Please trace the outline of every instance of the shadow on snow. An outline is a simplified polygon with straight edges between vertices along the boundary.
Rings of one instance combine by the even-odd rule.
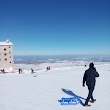
[[[84,106],[84,104],[81,99],[86,100],[86,99],[82,97],[77,95],[70,90],[66,89],[63,89],[62,87],[62,91],[67,94],[73,96],[73,97],[78,99],[79,103],[83,106]]]

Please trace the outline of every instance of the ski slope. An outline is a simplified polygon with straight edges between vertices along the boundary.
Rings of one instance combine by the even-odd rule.
[[[88,94],[88,90],[86,86],[82,88],[82,80],[84,72],[89,67],[79,66],[68,67],[58,68],[54,68],[48,71],[44,70],[36,71],[36,73],[32,74],[31,75],[30,71],[25,71],[24,74],[12,73],[4,74],[0,74],[0,110],[109,110],[110,108],[109,106],[110,102],[110,64],[97,64],[99,65],[95,65],[95,66],[97,70],[100,75],[100,77],[96,79],[96,86],[94,92],[94,96],[97,100],[94,104],[90,103],[88,104],[91,104],[91,107],[85,107],[82,105],[85,101],[86,98]],[[62,97],[67,98],[73,98],[77,95],[80,99],[80,103],[79,103],[75,105],[61,105],[59,101],[57,100],[61,100]]]

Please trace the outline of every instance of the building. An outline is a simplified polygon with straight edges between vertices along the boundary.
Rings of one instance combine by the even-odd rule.
[[[5,72],[13,72],[14,70],[14,61],[13,48],[13,44],[8,40],[4,42],[0,42],[0,70],[3,70],[3,68]]]

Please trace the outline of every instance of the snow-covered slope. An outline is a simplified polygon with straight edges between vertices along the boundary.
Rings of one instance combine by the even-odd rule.
[[[88,67],[81,66],[77,66],[58,68],[53,68],[52,70],[48,71],[45,70],[37,71],[33,74],[30,73],[30,71],[25,71],[25,74],[12,73],[8,74],[0,74],[0,110],[86,110],[84,109],[91,110],[109,110],[110,108],[109,106],[110,102],[110,64],[101,64],[99,65],[95,65],[96,68],[100,75],[100,76],[97,80],[95,89],[94,93],[94,97],[98,100],[93,104],[91,103],[90,102],[91,106],[86,108],[80,103],[76,105],[61,105],[59,101],[62,97],[66,98],[70,98],[75,96],[79,96],[83,104],[85,101],[84,99],[87,97],[88,93],[87,87],[82,87],[82,79],[84,72]]]

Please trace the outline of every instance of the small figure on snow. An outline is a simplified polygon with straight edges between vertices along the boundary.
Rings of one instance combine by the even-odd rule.
[[[49,70],[48,66],[47,69],[46,67],[47,71]]]
[[[50,70],[50,65],[48,68],[47,66],[47,71]]]
[[[48,70],[50,70],[50,66],[49,65]]]
[[[4,74],[5,72],[4,68],[2,71],[1,69],[1,73]]]
[[[34,71],[31,67],[31,73],[34,73]]]
[[[3,75],[5,72],[4,68],[2,71]]]
[[[87,67],[86,63],[85,66],[86,67]]]
[[[22,72],[22,69],[19,68],[19,74],[23,73]]]

